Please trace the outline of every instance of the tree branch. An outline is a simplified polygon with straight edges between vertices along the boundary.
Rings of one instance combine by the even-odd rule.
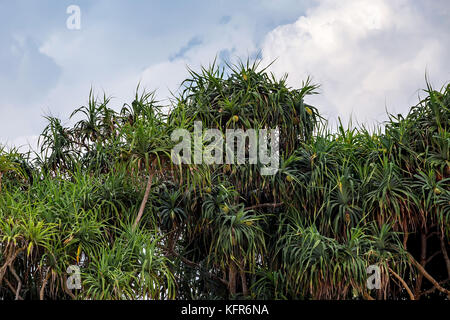
[[[437,288],[433,286],[433,287],[425,291],[420,294],[422,297],[422,295],[426,295],[431,293],[435,291],[436,289]],[[447,280],[441,281],[440,280],[439,284],[442,285],[448,282],[449,280],[448,278]]]
[[[183,262],[188,265],[192,267],[195,267],[201,270],[202,268],[199,264],[189,260],[182,256],[176,252],[174,250],[170,251],[166,249],[166,251],[170,254],[175,256],[181,260]],[[219,281],[225,285],[228,286],[228,282],[225,280],[215,275],[208,272],[207,272],[210,277],[214,279]]]
[[[426,265],[427,264],[435,257],[442,252],[440,251],[438,251],[436,252],[429,257],[428,258],[426,261]]]
[[[153,173],[149,175],[149,176],[146,188],[143,200],[142,200],[140,208],[137,216],[135,221],[133,225],[133,230],[136,228],[139,223],[141,219],[146,206],[146,204],[148,200],[152,184],[153,175],[155,175]]]
[[[22,286],[22,282],[20,278],[17,274],[12,264],[8,266],[11,272],[16,279],[18,284],[17,283],[17,288],[15,294],[15,300],[23,300],[20,295],[20,291]]]
[[[44,280],[40,290],[40,300],[44,300],[45,287],[46,287],[48,281],[51,274],[52,273],[47,270],[47,274]]]
[[[441,249],[446,265],[447,269],[448,277],[450,280],[450,260],[446,249],[446,245],[444,241],[444,237],[443,232],[440,237],[440,241]]]
[[[245,208],[244,210],[252,210],[254,209],[267,207],[274,208],[278,207],[283,205],[283,203],[262,203],[264,204],[259,204]]]
[[[450,291],[440,286],[438,282],[423,268],[421,264],[416,261],[410,254],[409,256],[411,261],[417,268],[422,275],[426,278],[440,291],[450,296]]]
[[[393,270],[389,267],[388,268],[389,270],[392,274],[395,277],[399,280],[407,292],[410,298],[410,300],[415,300],[415,299],[414,295],[409,287],[405,281]]]

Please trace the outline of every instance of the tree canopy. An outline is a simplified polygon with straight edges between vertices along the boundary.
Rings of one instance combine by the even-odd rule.
[[[133,101],[119,108],[105,95],[98,97],[92,90],[86,105],[74,110],[70,116],[76,124],[67,127],[62,120],[51,116],[39,139],[39,149],[36,153],[4,148],[0,149],[0,299],[410,299],[445,298],[449,297],[450,261],[448,256],[450,213],[450,84],[437,91],[427,84],[425,95],[406,115],[389,115],[389,121],[376,130],[339,126],[335,132],[328,128],[317,107],[307,104],[308,96],[316,93],[317,86],[308,79],[297,89],[287,86],[286,77],[278,79],[259,64],[248,62],[219,66],[214,63],[198,72],[192,71],[168,107],[156,100],[155,95],[138,87]],[[193,130],[195,121],[201,121],[203,127],[221,130],[279,128],[280,169],[273,175],[260,175],[260,164],[173,164],[170,153],[175,144],[170,135],[177,129]],[[367,288],[367,267],[377,265],[381,273],[381,289]],[[79,266],[82,289],[68,289],[68,266]]]

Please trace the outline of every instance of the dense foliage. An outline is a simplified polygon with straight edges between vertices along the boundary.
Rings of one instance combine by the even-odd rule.
[[[428,85],[425,98],[412,108],[406,117],[391,115],[384,127],[373,133],[363,128],[340,127],[336,132],[330,132],[316,108],[303,102],[318,89],[307,80],[299,90],[287,87],[286,78],[278,79],[256,64],[245,63],[234,66],[204,68],[198,73],[193,71],[169,106],[160,105],[153,95],[138,89],[134,100],[120,109],[112,108],[110,98],[99,99],[91,92],[87,105],[75,110],[71,116],[76,124],[67,127],[57,118],[47,116],[48,124],[39,139],[40,150],[34,154],[3,148],[0,152],[0,299],[354,299],[396,299],[445,298],[449,295],[450,261],[448,257],[450,212],[450,85],[437,92]],[[280,128],[280,168],[275,175],[262,176],[259,165],[219,165],[173,164],[169,155],[174,145],[170,134],[179,127],[193,131],[194,121],[202,121],[203,128],[217,128],[224,132],[228,128]],[[66,285],[67,269],[71,265],[80,266],[82,289],[69,290]],[[379,265],[381,272],[381,290],[367,289],[368,265]]]

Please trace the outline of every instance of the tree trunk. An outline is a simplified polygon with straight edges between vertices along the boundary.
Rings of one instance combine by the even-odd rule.
[[[440,236],[440,239],[441,249],[446,265],[448,276],[449,280],[450,278],[450,260],[446,249],[446,245],[444,239],[444,233],[443,232]]]
[[[142,217],[143,213],[145,209],[146,204],[148,200],[149,194],[151,189],[153,176],[153,173],[149,175],[149,176],[146,188],[143,200],[142,200],[140,208],[137,216],[133,226],[133,230],[136,228],[140,221]]]
[[[49,279],[51,275],[51,273],[49,269],[48,268],[46,276],[43,281],[40,291],[40,300],[44,300],[45,294],[45,289]]]
[[[423,268],[425,268],[427,260],[426,258],[427,250],[427,236],[424,230],[421,234],[421,247],[420,266]],[[423,273],[419,273],[421,274],[418,274],[415,288],[414,293],[416,298],[419,298],[420,296],[423,278]]]
[[[246,298],[248,295],[248,289],[246,279],[246,275],[243,269],[242,271],[241,269],[240,274],[242,287],[243,293],[243,294]]]
[[[407,232],[405,232],[403,240],[403,245],[405,250],[407,250],[407,243],[409,235]]]
[[[235,295],[236,293],[236,284],[237,272],[233,261],[230,262],[229,271],[229,291],[231,295]]]

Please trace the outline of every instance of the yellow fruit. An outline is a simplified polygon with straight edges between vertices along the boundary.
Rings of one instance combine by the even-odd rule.
[[[206,193],[211,193],[212,191],[213,190],[209,187],[208,186],[205,190]]]
[[[76,260],[78,264],[79,262],[79,260],[81,252],[81,245],[79,245],[77,251]]]
[[[248,81],[246,80],[248,79],[246,74],[244,72],[243,77],[244,81]]]
[[[438,195],[441,194],[441,190],[437,187],[435,188],[434,189],[434,193]]]
[[[67,244],[73,240],[73,235],[72,234],[71,236],[62,243]]]
[[[308,107],[305,107],[306,112],[310,115],[314,114],[313,113],[312,110]]]
[[[226,205],[225,204],[222,208],[222,209],[226,215],[227,214],[228,214],[230,210],[228,206]]]
[[[288,175],[286,178],[286,179],[288,182],[292,182],[293,180],[292,176]]]
[[[240,118],[236,115],[235,114],[232,118],[232,121],[236,123],[239,119]]]

